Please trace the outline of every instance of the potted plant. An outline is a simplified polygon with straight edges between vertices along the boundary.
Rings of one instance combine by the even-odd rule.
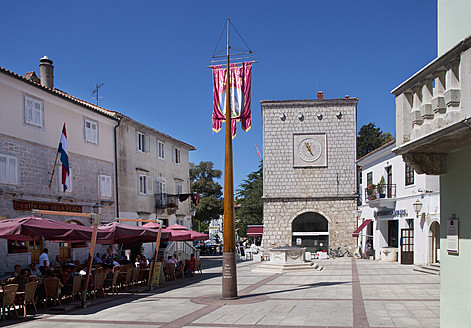
[[[385,188],[386,183],[384,177],[385,176],[382,176],[378,184],[378,191],[380,198],[385,198],[386,196],[385,191],[386,193],[386,186]]]
[[[376,199],[377,195],[376,194],[376,185],[371,183],[371,184],[368,185],[366,191],[367,189],[367,198],[368,200],[372,200]]]

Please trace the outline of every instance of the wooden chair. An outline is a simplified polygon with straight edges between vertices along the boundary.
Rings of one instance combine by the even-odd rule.
[[[179,277],[183,278],[185,277],[184,272],[184,263],[182,262],[180,262],[176,268],[175,271],[175,277]]]
[[[73,302],[75,299],[75,295],[78,294],[78,295],[81,300],[81,293],[80,295],[82,280],[82,276],[80,275],[76,275],[73,280],[73,284],[71,293],[72,299]]]
[[[128,267],[130,268],[127,268],[125,281],[124,283],[125,285],[127,290],[129,290],[129,286],[131,285],[133,272],[134,271],[132,267]]]
[[[194,272],[197,272],[202,273],[202,269],[201,262],[200,260],[195,260],[194,268]]]
[[[37,280],[36,282],[32,282],[26,283],[25,288],[25,295],[24,302],[23,307],[24,305],[24,316],[26,316],[26,308],[27,304],[33,304],[36,313],[38,313],[35,303],[35,295],[38,284]]]
[[[61,304],[61,294],[59,286],[60,280],[56,278],[45,278],[43,281],[46,296],[44,304],[46,309],[48,299],[51,298],[54,300],[54,305],[58,304],[56,303],[58,302],[60,306]]]
[[[175,269],[175,264],[173,263],[167,263],[165,267],[166,275],[166,279],[169,280],[175,280],[176,278]]]
[[[16,295],[16,293],[18,289],[18,284],[10,284],[3,287],[2,308],[2,315],[4,321],[5,319],[5,312],[7,308],[10,314],[11,312],[11,308],[12,306],[14,310],[17,317],[18,317],[18,314],[14,303]]]
[[[139,268],[135,267],[133,268],[131,269],[133,269],[131,281],[133,286],[138,286],[138,282]]]
[[[99,272],[95,274],[94,296],[94,300],[95,299],[98,292],[102,292],[101,293],[105,298],[104,283],[106,276],[107,275],[103,272]]]
[[[117,296],[118,294],[118,280],[119,270],[115,270],[114,272],[113,270],[113,277],[110,282],[112,283],[109,286],[109,290],[110,290],[112,295],[114,295],[115,292]],[[106,298],[106,295],[105,296]]]

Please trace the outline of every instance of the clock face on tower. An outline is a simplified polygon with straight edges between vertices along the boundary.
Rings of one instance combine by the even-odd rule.
[[[327,162],[326,145],[326,134],[294,134],[293,137],[293,161],[294,167],[322,167],[326,166]]]

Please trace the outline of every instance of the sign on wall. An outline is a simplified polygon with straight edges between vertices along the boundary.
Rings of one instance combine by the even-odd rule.
[[[82,213],[82,205],[68,204],[52,203],[32,201],[13,200],[14,210],[29,211],[33,209],[46,210],[58,211],[73,212],[77,212]]]
[[[458,253],[459,251],[459,229],[458,227],[459,223],[459,219],[457,219],[454,214],[452,218],[447,220],[447,252],[452,253]]]

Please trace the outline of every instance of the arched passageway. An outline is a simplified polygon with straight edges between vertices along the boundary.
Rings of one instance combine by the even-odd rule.
[[[292,246],[299,246],[306,247],[306,251],[313,252],[323,250],[328,251],[329,247],[329,231],[328,220],[321,214],[314,212],[305,212],[295,218],[292,223]]]

